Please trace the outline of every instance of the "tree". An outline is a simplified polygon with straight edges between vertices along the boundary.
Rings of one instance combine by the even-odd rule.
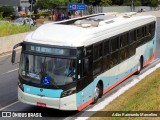
[[[115,5],[120,5],[118,6],[122,5],[124,0],[112,0],[112,4]]]
[[[159,3],[158,0],[150,0],[150,4],[148,4],[152,7],[157,7]]]
[[[150,4],[150,0],[141,0],[142,5],[144,6],[148,6]]]
[[[8,16],[12,15],[13,11],[14,13],[14,8],[10,6],[1,6],[0,9],[0,13],[3,13],[3,17],[10,17]]]
[[[112,1],[110,0],[101,0],[99,4],[101,6],[111,6],[112,5]]]
[[[132,0],[125,0],[123,4],[129,6],[133,5],[132,4]],[[134,0],[134,6],[140,6],[141,4],[141,0]]]
[[[45,9],[54,9],[58,6],[63,5],[67,5],[69,2],[69,0],[38,0],[37,3],[37,7],[41,9],[47,8]],[[74,0],[74,1],[75,1],[76,0]]]

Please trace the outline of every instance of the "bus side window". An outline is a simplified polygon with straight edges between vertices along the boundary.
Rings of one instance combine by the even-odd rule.
[[[130,44],[128,48],[129,56],[133,56],[135,54],[136,50],[136,30],[134,30],[130,32]]]
[[[83,61],[83,76],[87,76],[87,75],[91,74],[92,70],[92,57],[91,56],[87,58],[84,58]]]
[[[124,33],[126,34],[122,34],[120,37],[120,47],[126,47],[124,46],[128,45],[128,33]]]
[[[119,44],[119,41],[118,43],[119,37],[115,37],[117,38],[111,39],[111,56],[110,63],[110,67],[112,67],[118,63],[118,56],[119,50],[118,52],[119,46],[118,48]]]
[[[148,26],[147,24],[146,29],[146,36],[149,36],[151,34],[151,30],[149,29],[151,29],[149,24]]]
[[[136,31],[134,30],[130,32],[130,44],[131,44],[136,41]]]
[[[139,41],[142,37],[142,28],[138,28],[140,29],[137,29],[137,38]]]
[[[104,42],[104,55],[110,54],[109,53],[109,40],[108,40]]]
[[[111,52],[112,52],[116,51],[119,47],[118,46],[118,37],[117,37],[113,39],[111,39]]]
[[[109,59],[109,40],[106,40],[104,43],[104,51],[103,64],[103,70],[109,69],[110,62]]]
[[[102,44],[103,43],[99,44],[95,46],[94,46],[93,50],[94,52],[93,56],[94,54],[94,60],[96,60],[100,58],[101,56],[102,58],[102,48],[103,48]]]
[[[93,49],[94,53],[93,56],[94,54],[93,68],[93,73],[94,75],[99,74],[102,70],[102,62],[103,48],[103,44],[101,43],[99,44],[94,46]]]
[[[151,33],[152,37],[154,37],[155,31],[155,22],[151,24]]]
[[[93,57],[92,59],[93,54],[92,56],[93,52],[92,53],[93,49],[93,46],[91,46],[93,45],[86,47],[84,51],[84,56],[85,58],[83,60],[83,76],[86,76],[92,74],[92,67]]]

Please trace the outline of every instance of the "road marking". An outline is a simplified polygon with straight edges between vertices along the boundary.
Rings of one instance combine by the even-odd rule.
[[[18,70],[20,68],[16,68],[16,69],[11,70],[2,74],[0,75],[2,75],[13,72]]]
[[[1,111],[9,107],[18,103],[20,101],[15,101],[17,102],[14,102],[0,109],[0,111]]]

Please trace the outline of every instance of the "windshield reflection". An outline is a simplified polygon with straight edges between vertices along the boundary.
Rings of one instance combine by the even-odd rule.
[[[38,56],[23,54],[22,53],[20,67],[19,72],[20,76],[26,81],[38,84],[49,85],[65,85],[70,83],[74,81],[74,79],[76,76],[76,68],[75,63],[76,63],[74,59],[67,59],[55,58]]]

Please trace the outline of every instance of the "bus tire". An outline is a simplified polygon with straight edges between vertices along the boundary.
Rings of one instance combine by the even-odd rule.
[[[94,94],[94,99],[93,104],[97,102],[100,97],[100,93],[101,89],[100,84],[98,83],[95,89]]]
[[[139,61],[137,71],[135,74],[137,75],[140,74],[141,71],[143,67],[143,58],[141,56],[141,59]]]

